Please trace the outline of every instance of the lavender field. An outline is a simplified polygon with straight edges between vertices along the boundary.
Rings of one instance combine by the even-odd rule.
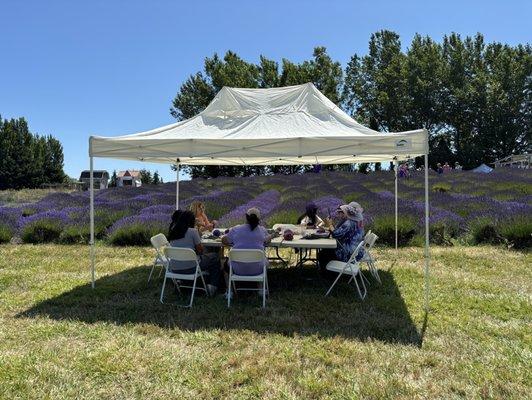
[[[309,201],[317,202],[322,218],[342,203],[355,200],[365,208],[366,230],[371,229],[379,235],[381,244],[394,244],[394,184],[392,172],[382,171],[368,174],[333,172],[311,173],[287,176],[282,175],[240,178],[199,179],[180,183],[181,207],[185,208],[194,200],[205,201],[208,217],[219,220],[221,226],[228,227],[242,222],[245,210],[255,205],[262,211],[264,223],[269,226],[279,222],[294,223]],[[436,243],[450,245],[454,243],[498,243],[517,248],[530,248],[532,231],[532,176],[529,171],[507,170],[486,175],[454,171],[441,177],[431,172],[430,183],[430,216],[432,240]],[[137,188],[112,188],[95,192],[95,222],[97,239],[116,245],[146,245],[153,234],[166,232],[175,202],[175,184],[167,184]],[[49,194],[37,202],[0,207],[0,242],[59,243],[87,243],[89,234],[89,198],[87,192],[58,193]],[[399,185],[399,223],[400,245],[418,245],[422,243],[424,207],[423,176],[420,171],[409,179],[401,179]]]

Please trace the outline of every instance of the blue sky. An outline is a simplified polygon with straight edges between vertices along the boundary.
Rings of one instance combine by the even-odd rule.
[[[92,134],[111,136],[146,130],[174,122],[168,111],[181,82],[202,68],[204,58],[216,52],[221,54],[230,49],[249,61],[257,61],[261,54],[279,61],[284,57],[296,62],[310,58],[314,47],[318,45],[326,46],[330,55],[344,65],[354,53],[365,54],[370,34],[383,28],[399,32],[405,48],[416,32],[438,39],[454,30],[464,36],[482,32],[488,40],[513,44],[529,42],[532,37],[531,23],[532,1],[294,1],[138,1],[6,1],[0,6],[0,113],[3,118],[26,117],[33,132],[54,135],[63,143],[65,155],[65,172],[76,178],[81,170],[88,168],[88,137]],[[96,158],[94,167],[108,170],[145,167],[158,170],[166,180],[176,180],[168,166]]]

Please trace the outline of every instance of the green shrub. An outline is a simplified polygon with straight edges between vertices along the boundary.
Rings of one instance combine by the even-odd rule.
[[[64,228],[61,233],[59,237],[59,242],[65,244],[88,244],[90,239],[90,226],[86,225],[72,225]]]
[[[100,238],[101,235],[104,234],[106,229],[110,227],[116,222],[121,219],[132,214],[132,212],[126,209],[118,211],[110,211],[105,209],[103,210],[95,210],[95,227],[96,235]],[[96,230],[96,226],[98,227]]]
[[[443,193],[448,192],[451,190],[451,186],[449,183],[443,182],[439,182],[432,185],[432,191],[437,192]]]
[[[161,232],[160,228],[152,225],[138,224],[137,223],[124,226],[119,228],[110,234],[108,239],[110,244],[118,246],[145,246],[150,245],[150,238],[155,235]]]
[[[2,224],[0,224],[0,244],[2,243],[6,243],[10,241],[12,236],[12,232],[10,228]]]
[[[532,218],[521,218],[519,219],[513,219],[503,222],[499,227],[499,231],[501,236],[505,239],[517,249],[528,249],[532,248]]]
[[[60,222],[52,219],[42,219],[29,223],[23,228],[21,236],[23,241],[27,243],[44,243],[53,242],[58,240],[62,231],[62,226]]]
[[[206,201],[205,204],[206,213],[211,220],[217,220],[219,219],[230,211],[230,207],[219,204],[219,202],[213,201]]]
[[[371,229],[379,238],[378,242],[390,246],[395,246],[395,217],[392,215],[386,215],[384,216],[379,216],[374,219],[372,224],[365,229],[367,230]],[[415,220],[413,217],[405,216],[398,216],[398,246],[406,246],[412,239],[416,233],[416,229],[417,225]]]
[[[283,210],[275,213],[266,218],[267,224],[270,228],[275,224],[279,223],[290,224],[296,224],[297,220],[301,213],[296,210]]]
[[[493,244],[502,243],[502,238],[499,233],[497,225],[495,221],[489,218],[480,218],[476,220],[471,222],[469,226],[472,243],[475,244],[486,243]]]

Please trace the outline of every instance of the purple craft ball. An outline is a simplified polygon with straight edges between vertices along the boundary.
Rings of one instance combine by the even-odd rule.
[[[215,229],[215,231],[214,229],[212,233],[213,235],[213,236],[217,237],[221,236],[221,231],[219,229]]]
[[[285,230],[283,235],[283,239],[287,241],[292,241],[294,237],[294,234],[292,230],[288,229],[286,230]]]

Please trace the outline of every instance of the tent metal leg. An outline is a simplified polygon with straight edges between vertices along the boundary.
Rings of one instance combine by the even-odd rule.
[[[428,177],[429,171],[428,158],[428,154],[425,154],[424,159],[425,166],[424,170],[425,176],[425,263],[424,270],[425,292],[424,307],[426,312],[430,311],[429,310],[429,296],[430,292],[429,279],[429,265],[430,261],[429,244],[429,182]]]
[[[396,256],[397,258],[398,242],[398,170],[398,162],[394,161],[395,167],[394,165],[395,185],[395,242]]]
[[[179,161],[176,165],[176,210],[179,209],[179,180],[180,166]]]
[[[91,270],[91,286],[94,290],[95,284],[95,251],[94,244],[95,246],[94,239],[95,241],[94,234],[94,181],[93,177],[94,173],[93,168],[93,158],[91,155],[90,160],[90,248]]]

